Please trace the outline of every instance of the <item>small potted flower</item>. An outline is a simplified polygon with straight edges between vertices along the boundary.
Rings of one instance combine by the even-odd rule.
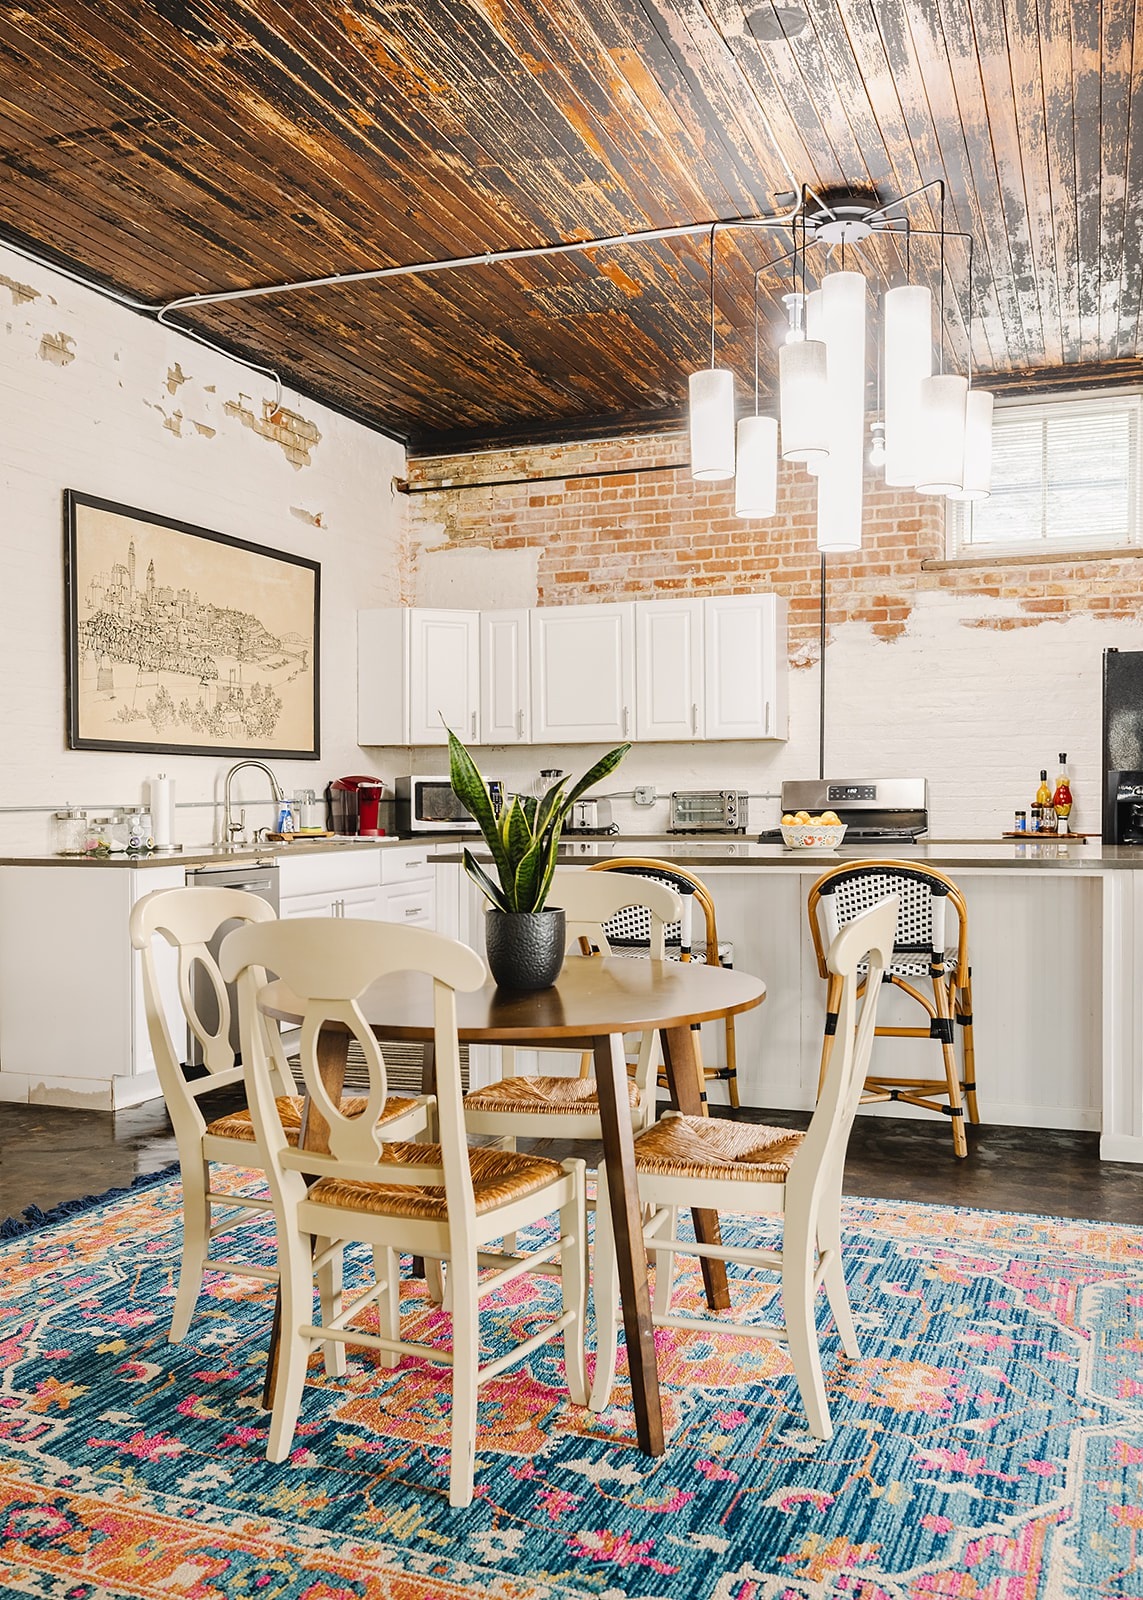
[[[576,799],[613,772],[630,748],[628,742],[606,753],[571,789],[562,777],[540,797],[512,795],[497,813],[487,785],[465,745],[449,730],[450,778],[453,790],[477,822],[490,853],[493,876],[466,847],[463,860],[467,873],[491,902],[486,911],[486,954],[492,975],[500,986],[519,991],[540,990],[554,983],[563,961],[567,938],[563,908],[547,906],[563,824]]]

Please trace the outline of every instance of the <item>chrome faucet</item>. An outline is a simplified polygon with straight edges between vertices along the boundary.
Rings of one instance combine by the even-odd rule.
[[[268,778],[275,804],[279,807],[284,803],[285,796],[280,784],[267,764],[257,759],[245,759],[234,764],[227,771],[224,782],[224,803],[222,837],[221,842],[225,844],[241,842],[234,836],[245,832],[245,812],[240,813],[241,820],[236,824],[232,820],[231,784],[236,774],[247,768],[260,769]]]

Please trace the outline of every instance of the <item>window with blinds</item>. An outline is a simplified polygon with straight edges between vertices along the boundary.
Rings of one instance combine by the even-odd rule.
[[[949,552],[951,556],[1043,553],[1054,548],[1084,550],[1141,543],[1139,450],[1141,396],[1122,393],[998,407],[994,413],[992,491],[988,500],[950,503]]]

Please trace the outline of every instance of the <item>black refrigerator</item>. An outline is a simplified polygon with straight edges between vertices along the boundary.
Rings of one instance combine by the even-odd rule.
[[[1143,845],[1143,651],[1122,651],[1107,649],[1103,658],[1103,824],[1102,835],[1104,843]]]

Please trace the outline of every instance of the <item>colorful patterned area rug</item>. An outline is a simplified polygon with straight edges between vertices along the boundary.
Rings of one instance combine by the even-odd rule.
[[[184,1345],[166,1344],[179,1246],[179,1187],[169,1179],[26,1233],[0,1249],[0,1594],[71,1600],[462,1600],[651,1600],[1050,1600],[1143,1596],[1143,1231],[1119,1226],[907,1204],[847,1203],[847,1266],[863,1355],[848,1362],[821,1307],[822,1344],[836,1434],[827,1445],[808,1436],[787,1357],[769,1343],[663,1330],[657,1336],[670,1450],[655,1462],[634,1450],[627,1390],[601,1417],[565,1403],[558,1343],[482,1390],[475,1504],[460,1512],[447,1506],[447,1390],[441,1370],[407,1359],[392,1373],[355,1351],[345,1379],[326,1380],[314,1360],[291,1460],[276,1467],[264,1461],[266,1418],[258,1406],[272,1295],[254,1283],[214,1277]],[[535,1326],[536,1298],[517,1284],[494,1299],[486,1324],[492,1345]],[[405,1303],[417,1336],[441,1339],[448,1323],[408,1282]],[[773,1293],[733,1272],[736,1304],[765,1320]],[[699,1306],[698,1277],[686,1279],[686,1299]],[[744,1236],[747,1224],[727,1220],[725,1233]]]

